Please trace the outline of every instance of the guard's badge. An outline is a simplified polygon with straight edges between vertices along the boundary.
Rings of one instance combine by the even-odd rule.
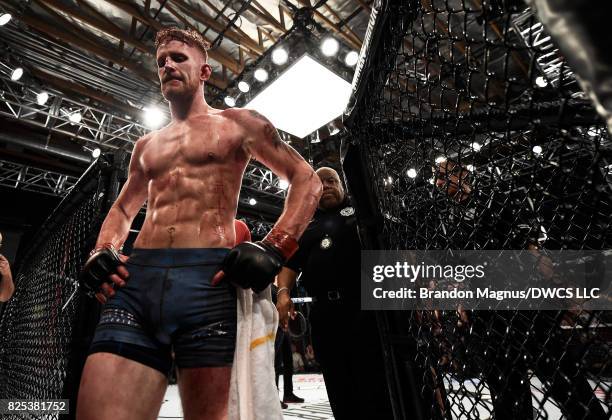
[[[326,237],[322,239],[320,244],[320,248],[325,250],[330,248],[332,244],[332,242],[331,238],[327,237]]]
[[[343,209],[340,212],[341,215],[347,217],[353,215],[355,212],[353,207],[347,207]]]

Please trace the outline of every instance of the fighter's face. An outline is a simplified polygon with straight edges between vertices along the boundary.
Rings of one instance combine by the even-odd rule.
[[[165,99],[171,102],[191,97],[200,89],[202,89],[202,83],[210,78],[211,68],[206,62],[201,52],[196,48],[177,40],[172,40],[158,47],[156,58],[157,58],[158,74],[161,86],[161,92]]]
[[[317,173],[323,185],[323,192],[318,205],[323,209],[332,209],[337,207],[344,201],[345,194],[337,172],[329,168],[322,168],[317,171]]]

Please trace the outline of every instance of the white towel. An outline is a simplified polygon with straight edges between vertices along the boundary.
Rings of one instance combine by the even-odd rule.
[[[235,354],[231,377],[228,411],[228,420],[282,420],[283,416],[281,410],[278,391],[275,383],[274,360],[274,347],[275,337],[278,325],[278,313],[271,299],[271,291],[269,287],[259,294],[255,294],[250,290],[237,288],[238,299],[237,312],[237,337]]]

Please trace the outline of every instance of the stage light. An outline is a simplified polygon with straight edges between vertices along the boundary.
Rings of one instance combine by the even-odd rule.
[[[284,48],[280,47],[277,48],[272,51],[272,62],[277,65],[282,65],[286,63],[288,59],[288,53]]]
[[[10,13],[2,13],[4,14],[0,15],[0,26],[4,26],[5,25],[11,20],[12,16]]]
[[[247,82],[243,81],[240,81],[238,84],[238,88],[241,92],[245,93],[249,92],[250,88],[250,86]]]
[[[407,175],[408,177],[413,179],[416,178],[417,174],[417,172],[414,168],[410,168],[407,172]]]
[[[430,178],[429,181],[429,183],[433,185],[434,183],[435,185],[435,178]]]
[[[441,163],[446,161],[447,159],[446,157],[442,156],[438,156],[437,158],[436,156],[435,163],[437,164],[441,164]]]
[[[473,172],[474,170],[474,166],[470,164],[471,165],[467,165],[467,167],[466,167],[468,171]]]
[[[547,80],[543,77],[542,76],[538,76],[535,81],[535,82],[538,87],[546,87],[548,84]]]
[[[345,63],[347,66],[352,67],[356,65],[358,61],[359,57],[359,56],[358,52],[354,51],[350,51],[345,57]]]
[[[388,184],[392,184],[393,182],[393,178],[390,176],[389,176],[386,181]]]
[[[148,107],[144,109],[144,122],[147,127],[153,129],[160,127],[164,123],[165,119],[165,115],[159,108],[155,107]]]
[[[255,206],[257,203],[256,199],[252,198],[249,199],[249,203],[251,206]]]
[[[255,79],[260,82],[265,82],[268,78],[268,73],[265,69],[259,68],[255,70],[254,75]]]
[[[14,81],[18,81],[22,77],[24,72],[23,68],[19,67],[18,67],[14,69],[11,74],[11,80]]]
[[[330,136],[332,136],[339,133],[340,132],[340,128],[338,127],[334,121],[332,121],[329,125],[328,123],[328,127],[330,134]]]
[[[234,98],[230,96],[226,96],[224,99],[225,104],[230,107],[234,107],[236,104],[236,102]]]
[[[37,104],[42,106],[43,105],[48,101],[49,95],[48,93],[44,91],[37,94]]]
[[[351,93],[351,84],[316,61],[306,54],[287,69],[275,80],[248,103],[245,108],[253,109],[265,116],[279,129],[300,138],[304,138],[311,133],[334,120],[344,112]]]
[[[479,143],[475,142],[474,141],[471,145],[471,147],[475,152],[479,152],[480,151],[482,147]]]
[[[324,55],[329,57],[334,55],[338,52],[339,48],[339,44],[337,40],[333,38],[328,38],[324,39],[321,46],[321,50]]]
[[[95,148],[92,152],[92,156],[95,160],[96,159],[100,156],[101,152],[101,149],[97,148]]]
[[[69,121],[75,124],[76,124],[80,123],[82,119],[82,115],[81,113],[77,111],[78,112],[74,112],[69,115]]]
[[[289,186],[289,182],[287,180],[281,179],[279,181],[279,188],[286,191]]]
[[[535,155],[540,156],[542,154],[543,150],[541,146],[537,145],[536,145],[534,146],[533,146],[532,150]]]

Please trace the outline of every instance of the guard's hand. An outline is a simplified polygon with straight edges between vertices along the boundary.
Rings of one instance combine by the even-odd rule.
[[[293,302],[290,297],[289,293],[282,293],[277,296],[277,302],[276,306],[279,314],[279,325],[284,331],[288,331],[288,326],[289,318],[294,319],[296,315]]]
[[[0,279],[9,280],[9,278],[12,282],[12,273],[11,275],[10,265],[7,259],[1,254],[0,255]]]

